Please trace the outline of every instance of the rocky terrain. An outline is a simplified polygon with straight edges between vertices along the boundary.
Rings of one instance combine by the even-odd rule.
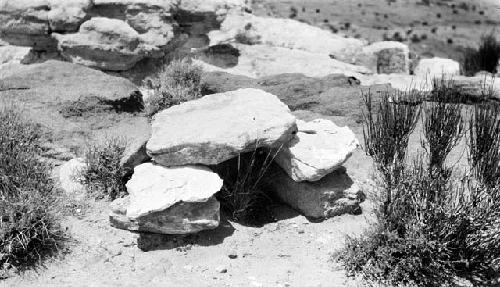
[[[374,223],[373,162],[362,150],[362,93],[370,91],[374,94],[413,88],[426,93],[432,90],[432,77],[451,79],[466,90],[464,103],[500,100],[500,84],[497,75],[462,76],[461,51],[479,41],[478,29],[487,32],[498,25],[500,6],[494,1],[434,1],[429,5],[410,0],[384,1],[357,0],[353,1],[137,0],[118,1],[110,0],[0,0],[0,104],[15,102],[26,116],[40,125],[45,132],[44,159],[52,165],[54,178],[65,193],[66,212],[61,217],[70,239],[61,254],[32,269],[0,281],[1,286],[362,286],[360,279],[346,276],[345,271],[331,257],[343,247],[346,236],[358,236]],[[247,226],[228,220],[215,196],[224,184],[216,170],[222,165],[258,148],[278,150],[264,182],[276,200],[272,205],[272,219],[257,226]],[[135,170],[126,184],[128,195],[111,202],[85,195],[85,187],[74,180],[74,171],[83,166],[82,157],[86,144],[117,136],[126,139],[127,149],[122,163]],[[144,105],[154,92],[142,82],[154,75],[173,58],[185,56],[203,68],[204,97],[166,109],[151,118],[144,111]],[[463,164],[465,143],[461,143],[452,154],[452,160]],[[482,97],[481,88],[489,84],[495,92],[487,98]],[[410,150],[420,148],[420,139],[411,137]]]

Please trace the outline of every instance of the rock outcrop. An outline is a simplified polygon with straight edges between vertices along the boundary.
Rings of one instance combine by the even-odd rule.
[[[361,74],[372,73],[369,69],[365,67],[349,64],[329,57],[328,54],[315,53],[303,50],[269,46],[270,45],[247,45],[235,43],[230,45],[238,54],[230,58],[226,55],[222,55],[229,63],[225,64],[223,59],[218,61],[216,57],[211,56],[201,52],[199,59],[194,61],[203,67],[206,72],[222,71],[237,75],[241,75],[249,77],[256,78],[287,73],[301,73],[310,77],[324,77],[331,74],[343,74],[349,76],[357,77]],[[211,46],[212,49],[218,46]]]
[[[318,119],[308,122],[297,120],[298,132],[294,139],[287,144],[283,148],[275,158],[275,162],[296,182],[307,181],[317,181],[339,168],[348,159],[359,144],[353,132],[348,127],[339,127],[329,120]]]
[[[127,70],[139,61],[146,58],[158,58],[171,51],[172,47],[182,44],[186,34],[198,36],[203,33],[207,39],[205,45],[209,43],[206,35],[209,31],[217,28],[230,10],[246,10],[247,5],[245,0],[223,0],[211,1],[189,0],[78,0],[67,1],[63,0],[5,0],[0,2],[0,38],[13,45],[32,47],[35,51],[59,51],[66,60],[106,70]]]
[[[332,33],[326,30],[293,20],[289,19],[284,19],[261,17],[246,13],[233,12],[227,15],[226,19],[222,22],[220,30],[216,30],[209,33],[210,41],[210,46],[215,45],[234,42],[243,44],[252,45],[261,44],[273,47],[278,47],[305,51],[318,54],[329,55],[338,60],[349,63],[353,62],[356,54],[360,52],[365,43],[359,39],[347,38]]]
[[[174,106],[155,115],[152,125],[152,136],[147,145],[147,151],[156,163],[166,166],[172,166],[190,164],[203,164],[210,165],[217,164],[236,156],[240,153],[251,151],[259,147],[277,147],[288,142],[297,131],[295,120],[287,106],[280,101],[276,96],[257,89],[241,89],[235,91],[209,95],[199,99]]]
[[[219,224],[219,202],[214,198],[214,194],[219,191],[222,186],[222,180],[208,168],[197,166],[189,166],[170,168],[164,167],[150,163],[146,163],[136,167],[133,175],[126,185],[130,196],[114,201],[111,208],[110,221],[113,226],[134,231],[138,231],[168,234],[184,234],[195,233],[203,230],[216,228]]]
[[[383,41],[379,42],[376,42],[362,48],[362,50],[356,57],[356,64],[362,65],[370,68],[372,72],[382,74],[401,73],[408,74],[410,66],[409,52],[409,48],[407,45],[400,42],[392,41]]]

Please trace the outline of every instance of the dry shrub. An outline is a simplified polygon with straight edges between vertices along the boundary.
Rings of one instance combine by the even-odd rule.
[[[93,195],[97,198],[108,198],[112,200],[127,194],[125,183],[131,171],[127,170],[121,163],[126,147],[126,141],[120,138],[113,137],[105,139],[103,142],[95,142],[87,145],[84,155],[84,160],[86,168],[81,171],[80,177],[82,182],[86,187],[89,193]]]
[[[162,70],[159,73],[156,77],[145,79],[145,86],[154,90],[153,95],[145,101],[145,107],[147,114],[152,115],[162,110],[181,103],[202,97],[203,84],[202,81],[202,73],[203,71],[201,67],[192,63],[189,59],[185,58],[181,60],[174,60]]]
[[[272,200],[266,194],[262,189],[262,180],[280,149],[271,151],[260,148],[256,148],[252,153],[240,154],[237,158],[230,160],[218,165],[215,169],[224,181],[224,184],[221,190],[217,195],[217,199],[220,201],[222,209],[231,219],[241,223],[254,225],[269,219],[269,212],[266,208]]]
[[[463,56],[463,64],[464,74],[468,76],[472,76],[480,71],[486,71],[492,73],[496,73],[498,64],[500,59],[500,42],[497,41],[493,33],[482,37],[478,50],[470,48],[466,49]]]
[[[41,150],[40,143],[42,133],[39,127],[26,119],[17,112],[18,107],[3,103],[0,109],[0,168],[0,213],[2,217],[0,223],[0,277],[5,276],[7,271],[12,268],[22,269],[33,266],[41,259],[52,254],[60,245],[64,238],[58,222],[57,192],[49,173],[51,168],[40,159]]]

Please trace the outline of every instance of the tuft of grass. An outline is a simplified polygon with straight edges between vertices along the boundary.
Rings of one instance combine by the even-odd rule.
[[[189,59],[185,58],[180,60],[174,60],[162,70],[155,77],[146,79],[144,83],[148,88],[153,89],[154,93],[152,96],[145,101],[145,109],[147,114],[151,116],[160,111],[175,105],[201,97],[203,89],[202,76],[203,71],[201,67],[192,63]]]
[[[261,181],[278,153],[280,149],[271,151],[257,148],[252,153],[240,154],[237,158],[218,165],[216,169],[220,176],[223,178],[224,182],[222,189],[217,195],[217,199],[220,201],[222,209],[232,220],[246,224],[257,224],[263,220],[267,220],[266,216],[269,212],[265,210],[267,203],[271,202],[270,198],[262,190]]]
[[[86,187],[89,193],[93,195],[97,198],[106,198],[113,200],[127,194],[125,183],[131,171],[121,165],[121,160],[124,155],[126,147],[126,141],[120,138],[108,138],[101,143],[95,142],[88,145],[84,153],[84,159],[86,167],[81,173],[80,177],[82,182]]]
[[[16,269],[20,270],[33,267],[42,259],[55,253],[64,240],[64,235],[60,228],[58,221],[58,214],[57,191],[51,178],[49,172],[51,168],[40,159],[42,131],[40,127],[26,119],[18,111],[18,107],[11,104],[1,103],[0,112],[0,172],[0,277],[7,276],[9,270]]]
[[[492,73],[497,73],[497,66],[500,59],[500,42],[498,42],[493,33],[481,37],[481,41],[478,50],[469,48],[464,51],[463,58],[463,64],[464,74],[468,76],[472,76],[480,71],[486,71]]]

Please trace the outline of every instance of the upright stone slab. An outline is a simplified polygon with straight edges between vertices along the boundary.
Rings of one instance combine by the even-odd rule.
[[[303,181],[317,181],[338,168],[348,159],[359,144],[353,132],[347,127],[339,127],[329,120],[317,119],[309,122],[297,120],[298,132],[295,138],[280,151],[275,160],[292,179],[298,182]]]
[[[290,112],[289,108],[275,96],[259,89],[240,89],[235,91],[209,95],[202,98],[175,106],[161,112],[154,117],[152,125],[152,136],[146,147],[148,153],[156,163],[166,166],[173,166],[191,164],[215,165],[236,156],[241,153],[251,151],[259,147],[278,147],[286,143],[295,135],[297,128],[294,117]]]
[[[430,81],[437,77],[440,78],[444,76],[449,77],[458,76],[460,73],[460,65],[458,62],[451,59],[441,58],[436,57],[429,59],[424,59],[420,60],[417,66],[414,71],[415,76],[426,78]]]
[[[168,168],[148,163],[135,167],[133,176],[127,184],[128,197],[115,200],[112,204],[110,218],[111,225],[123,229],[165,234],[187,234],[215,228],[219,225],[219,202],[214,198],[214,194],[219,191],[223,183],[219,176],[206,167],[196,166],[189,166]]]

